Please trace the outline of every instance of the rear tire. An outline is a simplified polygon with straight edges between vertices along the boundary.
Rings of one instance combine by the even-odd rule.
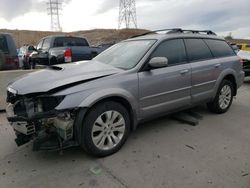
[[[216,96],[213,101],[208,103],[207,106],[210,111],[214,113],[221,114],[227,112],[230,107],[232,103],[233,99],[234,87],[232,83],[228,80],[223,80],[220,85],[217,92]]]
[[[92,107],[87,114],[83,121],[82,126],[81,140],[81,144],[85,151],[90,154],[99,157],[104,157],[112,154],[118,151],[122,146],[125,142],[128,137],[130,130],[130,121],[129,114],[125,107],[119,103],[112,101],[107,101],[98,104]]]

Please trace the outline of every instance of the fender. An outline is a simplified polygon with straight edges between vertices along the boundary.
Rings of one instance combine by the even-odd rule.
[[[87,97],[80,103],[79,107],[84,108],[88,108],[92,106],[98,102],[104,99],[112,97],[119,97],[125,99],[130,105],[132,109],[132,110],[133,111],[128,113],[132,113],[132,118],[133,116],[132,123],[132,130],[135,130],[138,124],[138,121],[139,111],[137,99],[127,91],[123,89],[117,88],[111,88],[107,89],[101,90],[92,94]]]
[[[95,92],[84,99],[79,105],[79,107],[90,107],[94,105],[96,103],[106,98],[113,97],[120,97],[128,101],[136,115],[138,114],[138,103],[136,98],[127,91],[123,89],[119,88],[110,88],[108,89],[104,89],[97,92]]]
[[[228,68],[228,69],[223,70],[218,78],[216,82],[215,87],[213,94],[213,98],[216,96],[218,89],[222,81],[226,76],[231,75],[233,76],[235,80],[236,88],[238,88],[238,80],[236,75],[237,75],[235,70],[231,69]]]

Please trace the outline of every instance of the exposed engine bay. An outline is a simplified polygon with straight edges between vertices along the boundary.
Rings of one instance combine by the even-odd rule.
[[[7,91],[7,99],[8,105],[6,109],[7,118],[14,130],[17,138],[15,140],[16,144],[20,146],[34,139],[33,146],[33,150],[53,150],[62,149],[70,145],[76,145],[76,143],[72,142],[73,136],[73,128],[75,116],[74,110],[64,111],[58,111],[54,108],[63,100],[64,96],[57,97],[42,95],[21,96],[16,94],[12,91]]]

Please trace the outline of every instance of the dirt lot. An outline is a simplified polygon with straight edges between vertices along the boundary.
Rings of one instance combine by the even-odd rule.
[[[131,135],[128,141],[122,149],[118,153],[106,158],[98,159],[90,157],[83,152],[80,148],[75,148],[65,151],[62,156],[57,152],[32,152],[30,144],[17,148],[14,142],[14,134],[7,122],[6,122],[4,113],[0,114],[0,188],[7,188],[18,187],[22,188],[41,187],[56,187],[60,188],[73,187],[100,187],[104,188],[129,187],[140,187],[195,188],[217,187],[222,188],[250,188],[250,182],[250,80],[249,78],[240,90],[229,112],[222,115],[215,115],[210,113],[204,108],[200,108],[200,112],[203,116],[203,120],[195,127],[186,124],[182,124],[167,117],[152,121],[142,125]]]
[[[8,33],[12,34],[12,36],[18,48],[24,45],[24,44],[28,44],[37,45],[37,44],[41,38],[51,35],[66,35],[77,36],[86,37],[90,43],[91,45],[96,46],[105,43],[111,43],[118,42],[122,40],[124,40],[132,36],[141,34],[147,32],[147,30],[141,29],[123,29],[119,30],[113,29],[98,29],[81,31],[69,32],[68,33],[64,32],[59,32],[41,31],[19,30],[14,30],[0,29],[0,32]]]

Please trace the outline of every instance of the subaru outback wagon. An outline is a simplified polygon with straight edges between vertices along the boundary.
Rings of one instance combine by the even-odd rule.
[[[223,113],[227,111],[231,105],[233,98],[237,93],[237,89],[242,85],[244,77],[240,60],[232,49],[230,45],[210,31],[197,31],[176,29],[147,33],[121,42],[113,46],[90,61],[52,66],[47,69],[32,73],[9,84],[7,90],[7,118],[16,133],[16,144],[21,145],[33,140],[33,150],[52,149],[59,149],[79,145],[89,153],[95,156],[106,156],[114,153],[120,149],[128,137],[130,132],[134,130],[140,122],[197,105],[205,103],[212,112]]]

